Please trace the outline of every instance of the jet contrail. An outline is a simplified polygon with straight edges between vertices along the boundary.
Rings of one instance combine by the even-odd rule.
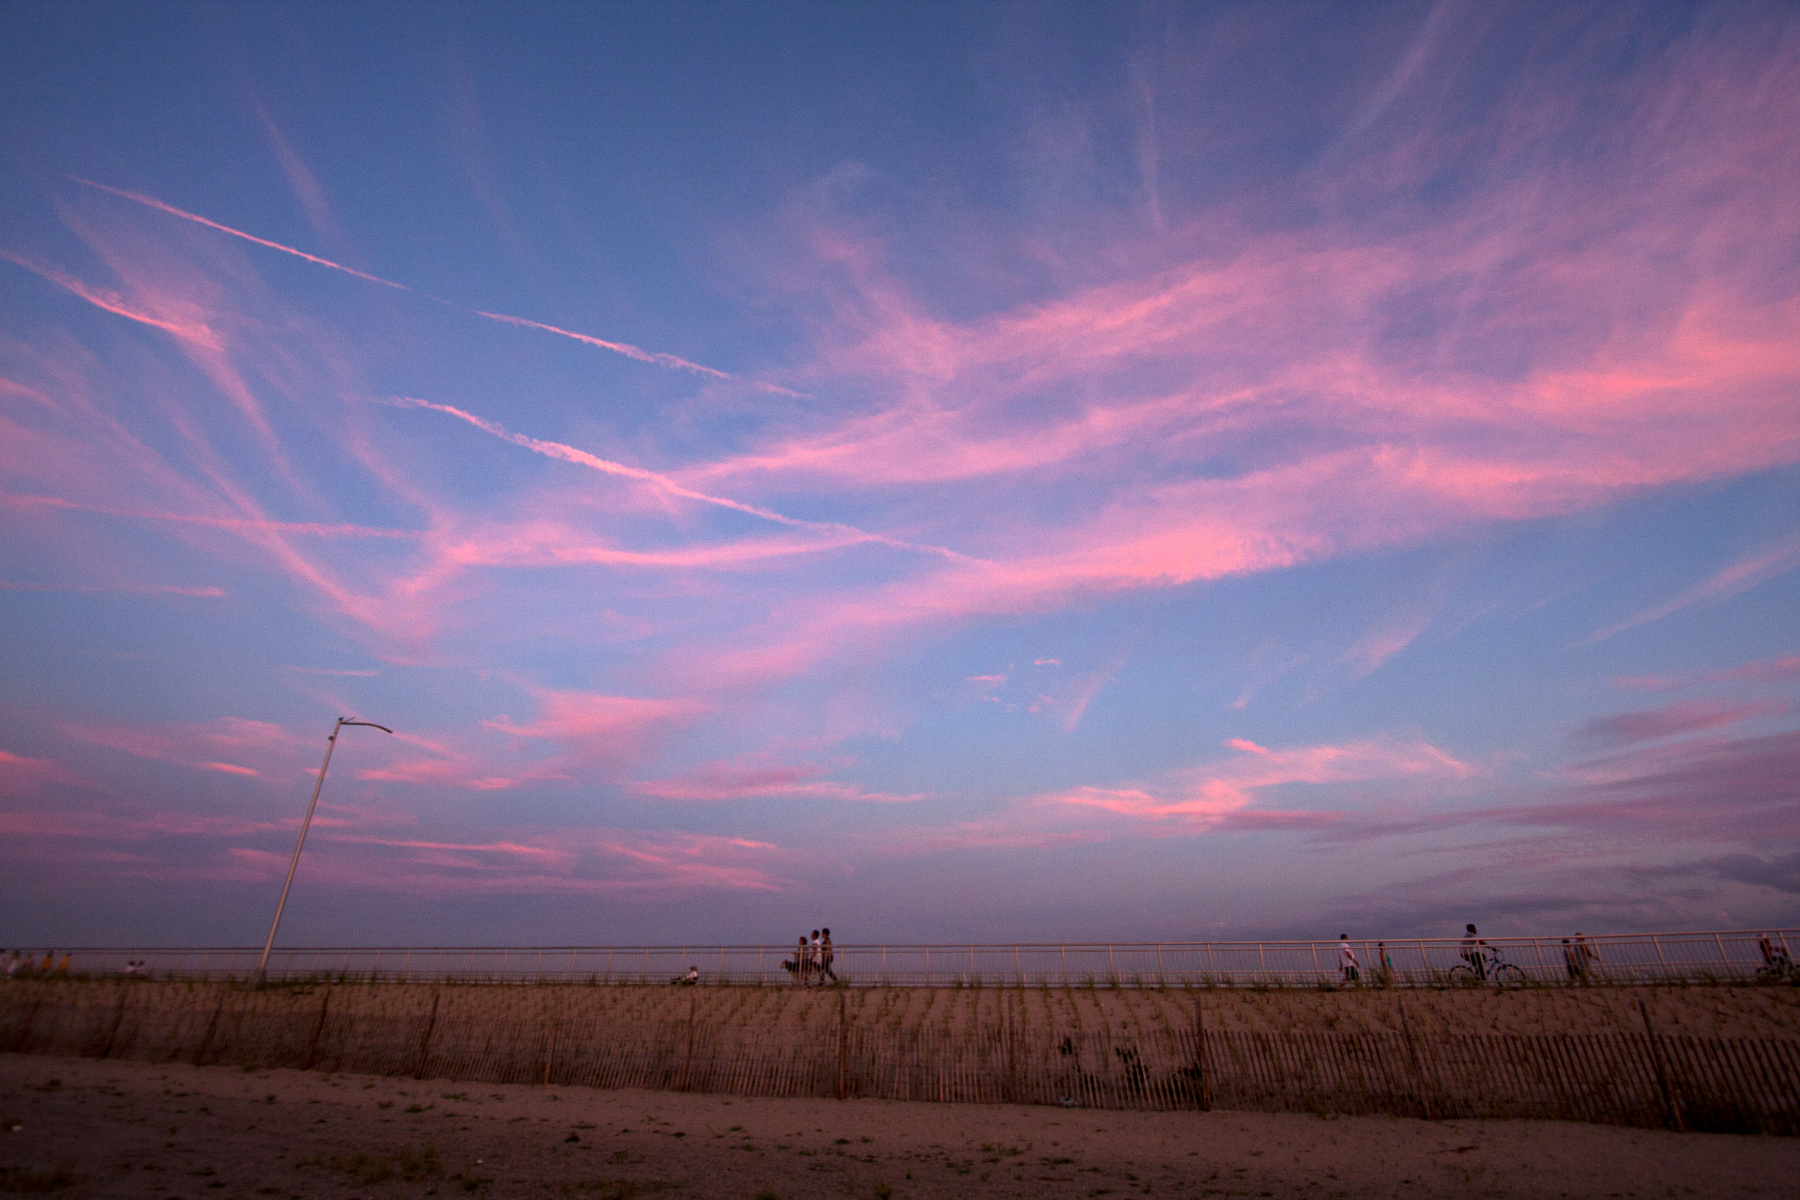
[[[229,529],[244,529],[262,532],[279,532],[322,537],[375,538],[415,538],[425,536],[421,531],[372,527],[346,523],[335,524],[279,521],[111,508],[70,501],[48,496],[0,492],[0,503],[31,507],[46,507],[133,519],[182,523]]]
[[[116,188],[80,177],[68,176],[72,181],[139,203],[166,213],[260,245],[298,257],[304,260],[399,290],[412,291],[407,285],[375,276],[295,248],[261,238],[176,207],[141,193]]]
[[[731,374],[665,353],[648,351],[631,344],[607,340],[524,318],[476,309],[418,291],[407,285],[370,274],[280,243],[265,239],[179,208],[142,193],[117,188],[84,178],[70,175],[69,180],[152,208],[156,210],[289,255],[372,282],[462,309],[489,320],[536,329],[568,338],[648,364],[658,365],[725,380],[737,378]],[[799,398],[803,395],[776,385],[746,380],[761,389]]]
[[[646,351],[630,344],[613,342],[524,318],[472,309],[479,316],[499,322],[541,330],[614,352],[641,362],[656,364],[722,379],[733,378],[725,372],[689,361],[670,354]]]
[[[588,467],[607,474],[651,484],[674,496],[728,509],[791,527],[838,534],[849,534],[857,539],[909,550],[926,552],[965,562],[977,561],[945,547],[907,542],[839,523],[807,521],[738,501],[693,490],[662,474],[604,459],[574,447],[513,432],[496,423],[452,406],[410,397],[394,397],[389,402],[399,407],[420,408],[453,416],[503,440],[552,458]]]

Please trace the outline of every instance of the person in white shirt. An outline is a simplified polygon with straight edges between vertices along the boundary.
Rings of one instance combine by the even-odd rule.
[[[1353,949],[1348,940],[1348,934],[1340,934],[1340,961],[1344,982],[1348,984],[1360,982],[1359,964]]]

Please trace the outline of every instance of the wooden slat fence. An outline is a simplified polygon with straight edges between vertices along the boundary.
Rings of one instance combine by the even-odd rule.
[[[400,988],[351,985],[254,991],[228,984],[118,984],[58,988],[10,986],[0,992],[0,1051],[363,1073],[447,1080],[759,1095],[1058,1105],[1114,1109],[1227,1109],[1433,1118],[1528,1117],[1649,1127],[1800,1135],[1800,1040],[1612,1033],[1561,1036],[1207,1031],[1165,1028],[1127,1035],[1106,1031],[1022,1032],[1017,1028],[874,1027],[837,1020],[799,1034],[697,1019],[693,1002],[662,1016],[619,1024],[582,1000],[582,988],[544,988],[524,1012],[496,1021],[474,987]]]

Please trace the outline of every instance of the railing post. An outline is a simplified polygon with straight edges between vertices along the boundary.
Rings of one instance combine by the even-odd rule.
[[[1652,934],[1651,939],[1653,947],[1656,951],[1660,973],[1663,977],[1667,977],[1667,964],[1657,935]]]
[[[1726,976],[1731,975],[1730,961],[1723,944],[1722,937],[1720,934],[1715,932],[1713,936],[1721,957],[1722,965]]]

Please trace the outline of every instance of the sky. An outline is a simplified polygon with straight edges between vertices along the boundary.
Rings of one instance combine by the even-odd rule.
[[[1445,936],[1800,926],[1800,13],[1789,5],[1041,4],[5,5],[0,25],[0,945],[261,944],[334,720],[379,721],[340,736],[281,930],[285,944],[778,944],[825,924],[839,943]]]

